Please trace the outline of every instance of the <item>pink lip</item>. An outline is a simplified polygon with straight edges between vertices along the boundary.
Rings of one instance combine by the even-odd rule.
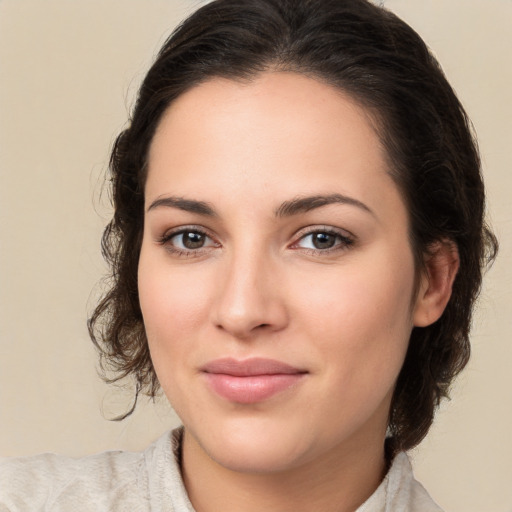
[[[211,389],[216,393],[229,401],[242,404],[249,404],[264,401],[298,383],[308,372],[276,360],[257,358],[253,358],[241,361],[230,358],[225,358],[209,362],[201,368]]]

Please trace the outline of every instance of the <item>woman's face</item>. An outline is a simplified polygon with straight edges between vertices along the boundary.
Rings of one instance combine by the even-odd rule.
[[[408,235],[408,214],[396,186],[390,177],[383,149],[365,111],[336,89],[312,79],[293,73],[264,73],[249,84],[214,78],[179,97],[166,112],[152,141],[145,195],[145,224],[139,268],[140,300],[153,363],[163,390],[186,427],[189,440],[211,460],[231,469],[262,472],[289,469],[315,460],[373,446],[382,447],[394,385],[405,356],[416,308],[413,298],[415,271]]]

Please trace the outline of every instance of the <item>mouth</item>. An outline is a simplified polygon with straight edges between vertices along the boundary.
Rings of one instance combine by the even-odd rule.
[[[225,358],[212,361],[203,366],[201,370],[211,390],[221,397],[231,402],[241,404],[252,404],[264,401],[298,384],[309,372],[276,360],[259,358],[253,358],[240,361],[232,358]]]

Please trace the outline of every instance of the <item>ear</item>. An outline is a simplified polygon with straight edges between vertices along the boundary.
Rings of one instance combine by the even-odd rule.
[[[442,240],[434,243],[425,255],[424,265],[413,315],[413,325],[419,327],[425,327],[432,324],[440,318],[451,296],[453,283],[455,279],[459,266],[460,261],[457,246],[453,241],[446,240]]]

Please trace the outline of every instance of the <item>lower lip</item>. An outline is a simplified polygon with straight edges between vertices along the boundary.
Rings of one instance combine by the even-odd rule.
[[[205,375],[210,386],[214,392],[229,401],[242,404],[248,404],[257,403],[268,399],[281,392],[292,387],[302,380],[305,375],[304,373],[245,376],[242,377],[223,374],[206,373]]]

